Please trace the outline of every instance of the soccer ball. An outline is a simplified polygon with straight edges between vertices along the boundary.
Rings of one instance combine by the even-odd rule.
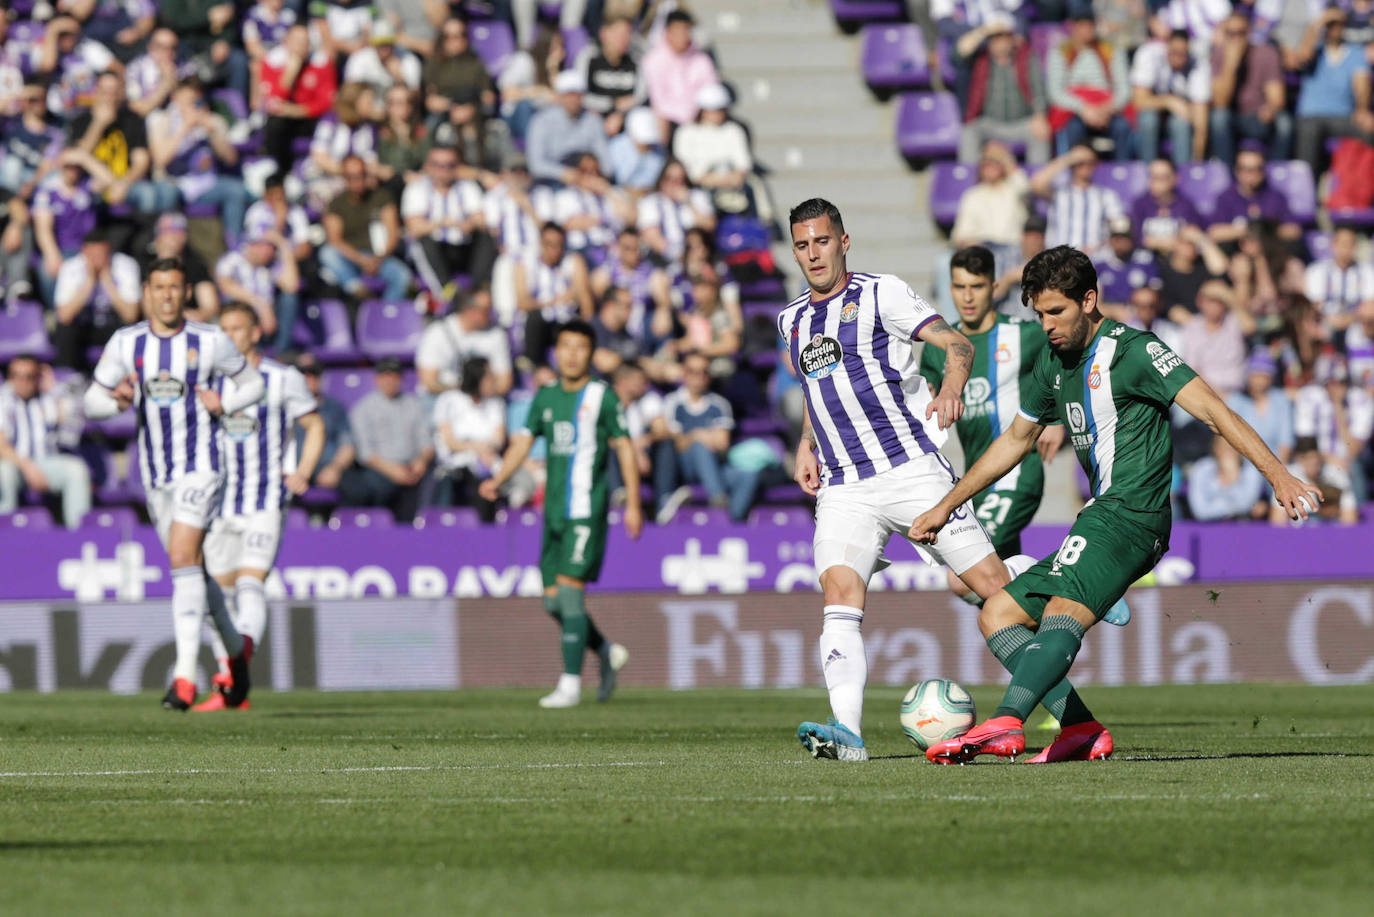
[[[975,705],[970,695],[955,682],[944,679],[928,679],[912,687],[902,700],[900,718],[903,733],[923,751],[938,742],[957,737],[967,732],[975,723]]]

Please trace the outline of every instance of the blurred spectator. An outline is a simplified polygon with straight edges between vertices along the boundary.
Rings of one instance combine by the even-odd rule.
[[[245,234],[250,235],[274,232],[281,234],[290,241],[298,267],[313,254],[313,246],[310,241],[311,229],[311,219],[303,207],[289,203],[284,187],[284,180],[279,174],[273,173],[265,181],[261,199],[248,208],[244,218]]]
[[[1304,292],[1308,299],[1322,311],[1327,326],[1334,330],[1342,330],[1354,320],[1354,311],[1360,302],[1374,297],[1374,262],[1356,262],[1357,247],[1360,240],[1354,230],[1348,227],[1338,227],[1331,237],[1330,256],[1313,262],[1306,269]]]
[[[692,29],[695,19],[684,9],[680,7],[668,13],[660,40],[644,57],[641,67],[650,105],[656,114],[665,121],[680,125],[692,122],[697,114],[697,95],[702,87],[720,82],[715,66],[708,54],[693,45]]]
[[[1284,464],[1289,461],[1294,446],[1293,405],[1287,394],[1274,385],[1278,370],[1277,363],[1268,349],[1259,349],[1252,353],[1246,365],[1245,389],[1229,394],[1225,399],[1228,405],[1257,432],[1268,447]]]
[[[582,73],[587,87],[583,105],[604,117],[608,135],[619,134],[625,112],[643,103],[648,96],[638,66],[630,51],[633,34],[633,24],[630,19],[618,16],[606,18],[599,31],[599,44],[588,46],[575,64],[575,68]]]
[[[628,226],[619,233],[612,256],[590,276],[592,295],[603,299],[611,289],[625,290],[630,308],[625,322],[629,333],[642,344],[653,341],[661,342],[671,336],[674,322],[669,278],[665,271],[643,256],[642,240],[638,230]]]
[[[593,366],[597,373],[608,377],[624,365],[637,365],[644,352],[644,339],[630,331],[629,325],[632,309],[632,296],[626,288],[610,287],[600,295],[597,313],[591,323],[596,335],[596,345],[593,355]]]
[[[1349,384],[1349,370],[1344,356],[1334,353],[1326,353],[1317,361],[1314,382],[1299,389],[1295,399],[1294,414],[1294,432],[1297,437],[1314,437],[1325,461],[1344,469],[1351,476],[1351,488],[1358,502],[1367,499],[1365,483],[1359,469],[1359,459],[1374,432],[1374,397],[1367,389]]]
[[[296,365],[305,376],[308,389],[317,402],[317,409],[325,425],[325,444],[316,467],[312,485],[325,488],[337,488],[345,471],[353,465],[355,454],[347,410],[341,403],[324,392],[322,382],[323,368],[313,353],[305,352],[298,356]],[[297,453],[303,447],[305,429],[298,426],[295,434]]]
[[[86,356],[88,349],[104,345],[119,327],[136,322],[141,318],[141,284],[139,267],[134,258],[121,252],[113,252],[107,230],[97,227],[87,234],[77,255],[64,261],[56,278],[53,341],[58,365],[82,371],[90,365]]]
[[[253,234],[244,236],[241,246],[220,257],[215,269],[216,280],[225,299],[247,303],[256,313],[264,336],[271,338],[271,346],[279,353],[292,347],[292,332],[299,309],[300,276],[290,241],[277,231],[256,228]]]
[[[1301,227],[1293,218],[1286,199],[1280,192],[1268,186],[1266,179],[1264,150],[1256,141],[1246,141],[1237,156],[1234,172],[1234,183],[1218,197],[1208,229],[1209,236],[1218,243],[1234,243],[1249,232],[1252,224],[1264,222],[1275,226],[1278,237],[1287,240],[1297,240],[1301,235]]]
[[[19,98],[21,107],[19,117],[7,121],[0,139],[0,186],[25,201],[31,200],[37,187],[56,165],[56,158],[63,145],[62,131],[49,121],[46,112],[45,92],[41,80],[31,79],[23,84]]]
[[[179,38],[173,30],[166,28],[159,28],[152,33],[147,45],[147,52],[131,61],[125,72],[126,95],[130,109],[139,116],[145,118],[168,103],[182,76],[177,60]]]
[[[1239,453],[1222,436],[1213,436],[1211,454],[1193,463],[1187,471],[1188,493],[1188,504],[1193,517],[1199,521],[1243,520],[1253,518],[1264,519],[1269,511],[1264,499],[1264,480],[1254,465],[1242,459]]]
[[[1229,262],[1222,250],[1196,227],[1188,226],[1183,229],[1167,257],[1157,262],[1161,283],[1161,296],[1167,315],[1178,324],[1186,325],[1195,311],[1202,286],[1212,280],[1222,281],[1227,275]]]
[[[1274,44],[1252,39],[1249,19],[1237,8],[1220,25],[1220,38],[1211,51],[1212,73],[1210,127],[1213,156],[1230,165],[1235,161],[1237,140],[1242,138],[1260,141],[1270,150],[1273,160],[1289,159],[1292,144],[1293,120],[1286,108],[1286,88],[1279,50]]]
[[[671,439],[664,437],[662,420],[663,399],[651,386],[643,370],[634,363],[626,362],[619,366],[612,376],[612,386],[623,409],[626,429],[635,453],[641,481],[655,480],[653,469],[661,464],[674,465],[675,455]],[[623,481],[618,462],[608,463],[607,470],[613,505],[619,505],[624,501]],[[655,492],[655,503],[660,502],[666,495]]]
[[[208,85],[226,83],[246,98],[250,87],[246,52],[233,44],[237,14],[234,3],[227,0],[177,0],[159,4],[159,23],[174,30],[180,37],[184,56],[196,58],[196,66],[202,81]]]
[[[58,274],[67,258],[75,256],[80,250],[84,240],[97,224],[96,195],[110,187],[113,178],[106,167],[87,152],[75,148],[64,150],[57,158],[57,168],[36,191],[31,212],[34,240],[41,256],[36,273],[43,300],[49,307],[54,304],[54,292]]]
[[[258,0],[247,12],[243,20],[241,36],[251,66],[255,72],[265,56],[282,42],[288,29],[298,21],[298,12],[294,4],[288,7],[284,0]]]
[[[999,273],[994,285],[994,298],[1000,302],[999,311],[1008,316],[1028,321],[1039,321],[1035,312],[1021,301],[1021,279],[1024,268],[1031,258],[1045,249],[1047,222],[1040,214],[1032,212],[1027,218],[1022,232],[1019,256],[1007,268],[998,267]]]
[[[588,7],[588,0],[517,0],[508,0],[511,20],[514,26],[518,46],[529,47],[535,33],[535,26],[540,13],[548,14],[550,8],[557,9],[558,26],[563,29],[569,29],[581,26]]]
[[[1092,6],[1100,37],[1121,49],[1132,50],[1144,44],[1149,39],[1149,11],[1162,5],[1166,0],[1093,0]],[[1037,4],[1038,8],[1044,10],[1044,6]]]
[[[1028,42],[1013,33],[1014,20],[1007,14],[997,14],[960,36],[955,47],[959,57],[970,60],[966,88],[961,99],[964,121],[959,142],[959,160],[966,162],[976,162],[989,139],[1024,147],[1028,164],[1043,165],[1050,157],[1050,135],[1045,84],[1039,61],[1033,53]]]
[[[1047,57],[1047,93],[1050,106],[1050,124],[1056,131],[1056,149],[1061,156],[1093,135],[1110,137],[1114,145],[1114,159],[1129,160],[1132,155],[1132,128],[1122,113],[1132,97],[1125,52],[1100,39],[1090,10],[1079,10],[1073,14],[1068,39],[1051,49]]]
[[[196,80],[190,79],[179,84],[172,95],[171,104],[148,117],[148,136],[153,165],[157,173],[167,175],[187,205],[205,204],[217,207],[221,215],[228,243],[232,248],[238,242],[249,197],[241,178],[225,171],[238,166],[238,151],[227,138],[227,126],[223,118],[211,111],[206,103],[201,86]]]
[[[1125,214],[1123,203],[1113,189],[1097,185],[1093,180],[1099,159],[1090,145],[1080,144],[1052,160],[1032,177],[1029,186],[1033,193],[1050,201],[1045,245],[1051,248],[1065,243],[1092,256],[1107,239],[1107,222]],[[1056,187],[1055,177],[1067,170],[1070,175],[1069,182]]]
[[[356,299],[364,299],[369,291],[365,281],[371,277],[382,284],[381,298],[392,301],[403,299],[411,285],[412,271],[395,255],[401,236],[398,212],[393,198],[384,190],[369,187],[366,164],[359,156],[348,156],[342,165],[346,189],[333,200],[323,218],[327,241],[318,251],[321,268],[332,276],[332,282]],[[380,245],[373,245],[372,226],[374,222],[382,224]]]
[[[1313,165],[1314,173],[1319,171],[1325,152],[1324,145],[1328,137],[1356,137],[1368,142],[1374,141],[1374,114],[1371,110],[1371,84],[1369,64],[1361,48],[1346,41],[1345,30],[1348,14],[1339,7],[1331,7],[1312,22],[1297,53],[1300,63],[1305,70],[1296,105],[1296,157]]]
[[[552,219],[567,230],[569,249],[582,255],[592,264],[601,264],[618,231],[634,214],[634,204],[629,195],[607,182],[594,155],[584,153],[576,156],[571,181],[552,194]]]
[[[548,367],[547,356],[561,324],[575,317],[591,320],[593,305],[585,262],[579,255],[568,251],[566,232],[556,223],[548,222],[541,228],[538,258],[516,264],[515,289],[518,308],[525,314],[525,356],[534,367]]]
[[[513,384],[509,339],[504,329],[493,327],[491,297],[486,289],[477,289],[458,294],[451,313],[431,323],[421,336],[416,355],[420,391],[436,394],[459,387],[466,362],[482,358],[495,383],[495,393],[505,395]]]
[[[750,378],[748,373],[737,373],[736,359],[742,343],[743,321],[738,305],[728,306],[720,300],[720,283],[713,270],[708,268],[692,278],[692,308],[682,315],[683,333],[677,345],[679,352],[690,352],[706,358],[711,379],[732,395],[738,391],[734,384]]]
[[[575,71],[563,71],[554,78],[554,88],[558,95],[558,102],[539,111],[531,118],[526,134],[526,151],[531,174],[538,181],[569,184],[576,182],[575,168],[572,164],[580,154],[589,153],[596,157],[599,172],[608,163],[607,141],[601,116],[583,108],[583,94],[586,88],[583,76]],[[604,192],[607,186],[604,182],[596,189]]]
[[[450,301],[456,293],[460,274],[469,277],[468,286],[489,284],[495,253],[494,246],[484,227],[481,188],[475,181],[456,179],[460,157],[454,147],[436,146],[430,149],[426,159],[424,175],[408,183],[401,199],[401,216],[404,220],[409,258],[416,269],[420,286],[433,297],[445,302]]]
[[[1264,323],[1271,326],[1277,322],[1280,299],[1284,295],[1302,291],[1305,284],[1304,268],[1301,261],[1292,255],[1287,245],[1267,223],[1253,225],[1239,243],[1239,251],[1231,258],[1230,277],[1238,299],[1252,314],[1263,318]]]
[[[1351,476],[1348,470],[1324,456],[1314,437],[1298,437],[1294,446],[1292,462],[1287,469],[1301,481],[1319,486],[1324,501],[1311,516],[1315,519],[1335,520],[1344,525],[1353,525],[1359,522],[1358,500],[1353,490]],[[1270,520],[1273,525],[1288,525],[1291,521],[1282,507],[1275,502],[1270,509]]]
[[[962,194],[950,236],[952,246],[957,249],[975,245],[986,245],[1002,264],[1014,261],[1028,213],[1026,200],[1029,189],[1029,182],[1010,151],[1000,140],[990,140],[984,144],[978,167],[978,182]]]
[[[421,83],[422,64],[419,58],[399,45],[395,26],[388,19],[377,19],[372,26],[368,44],[350,54],[343,72],[343,82],[367,84],[378,97],[394,86],[403,86],[411,90],[419,90]]]
[[[664,485],[675,475],[690,483],[698,483],[705,487],[711,505],[728,508],[731,518],[741,522],[746,516],[759,486],[759,473],[731,467],[726,458],[734,423],[731,407],[726,399],[710,391],[709,360],[701,354],[689,354],[683,359],[684,379],[682,386],[664,399],[663,422],[674,443],[678,467],[654,468],[655,490],[664,494],[670,489]],[[690,495],[690,488],[679,488],[662,501],[657,517],[658,524],[667,524]]]
[[[420,499],[420,488],[434,455],[429,419],[415,394],[402,391],[401,363],[390,358],[379,361],[375,368],[376,388],[354,405],[348,416],[358,463],[345,472],[340,483],[340,495],[344,504],[354,506],[387,506],[402,524],[413,521]]]
[[[1183,341],[1183,331],[1180,326],[1166,317],[1158,290],[1153,287],[1146,286],[1132,290],[1129,295],[1125,314],[1122,320],[1128,326],[1153,333],[1167,346],[1176,352],[1181,349]]]
[[[220,301],[218,290],[205,262],[195,250],[188,247],[188,219],[181,213],[173,212],[164,214],[158,219],[150,250],[144,261],[143,268],[157,260],[172,258],[180,260],[184,269],[187,285],[191,291],[191,300],[187,312],[187,317],[198,321],[214,321],[218,314]]]
[[[127,199],[136,211],[145,214],[161,213],[177,208],[177,193],[174,186],[166,182],[149,180],[151,161],[147,140],[145,122],[126,105],[124,82],[119,74],[108,72],[100,75],[95,85],[95,96],[89,110],[81,113],[68,123],[67,136],[68,146],[89,154],[106,167],[111,178],[102,195],[107,205],[119,205]]]
[[[97,78],[107,71],[122,83],[123,67],[103,44],[91,38],[81,36],[81,24],[69,16],[58,16],[47,23],[43,39],[33,63],[33,70],[49,81],[48,105],[50,112],[69,121],[94,103]]]
[[[724,192],[744,191],[754,165],[747,134],[740,124],[729,119],[730,93],[722,84],[711,84],[701,89],[697,97],[699,112],[696,122],[680,126],[673,136],[673,156],[683,164],[692,183],[711,192],[720,200]],[[742,208],[732,208],[736,213]]]
[[[309,0],[305,8],[311,18],[310,26],[317,34],[320,47],[336,59],[343,59],[367,46],[376,12],[371,0]]]
[[[1147,249],[1165,256],[1171,251],[1178,237],[1186,226],[1201,227],[1204,222],[1192,202],[1178,194],[1178,176],[1174,163],[1167,159],[1158,158],[1148,163],[1148,183],[1146,193],[1134,201],[1131,208],[1131,219],[1137,229],[1140,242]]]
[[[61,497],[63,521],[68,529],[76,530],[91,506],[92,492],[89,469],[83,459],[59,451],[59,429],[70,424],[69,412],[79,410],[77,400],[60,398],[51,368],[28,354],[10,360],[6,384],[0,388],[0,516],[14,512],[25,488],[40,494],[57,494]]]
[[[373,5],[377,13],[377,19],[387,18],[395,25],[398,33],[398,44],[407,50],[422,57],[427,57],[435,51],[435,40],[439,26],[448,18],[450,4],[444,0],[375,0]]]
[[[332,108],[338,85],[336,68],[328,52],[312,50],[309,28],[303,24],[297,23],[288,27],[280,44],[269,50],[260,63],[256,79],[258,86],[256,93],[268,116],[265,123],[263,145],[266,154],[276,162],[278,173],[284,176],[291,172],[295,162],[294,141],[312,136],[316,121]]]
[[[1157,291],[1161,284],[1154,258],[1150,251],[1136,246],[1131,219],[1119,217],[1110,221],[1108,243],[1093,260],[1098,276],[1099,293],[1103,307],[1123,306],[1130,301],[1132,292],[1138,289]]]
[[[460,386],[441,393],[434,407],[436,469],[439,476],[435,496],[436,505],[463,505],[475,507],[482,522],[494,522],[497,503],[482,498],[478,492],[478,486],[500,468],[501,453],[506,441],[506,405],[498,393],[495,378],[483,357],[475,357],[463,364]]]
[[[549,215],[539,213],[531,197],[531,179],[524,155],[516,153],[508,157],[499,183],[487,192],[483,199],[484,221],[500,253],[518,260],[536,255],[538,251],[539,227]]]
[[[553,27],[541,26],[533,46],[529,51],[521,50],[512,54],[503,67],[497,81],[501,102],[501,113],[515,138],[524,139],[530,121],[536,111],[556,102],[557,96],[553,86],[554,77],[563,69],[565,62],[565,47],[561,32]]]
[[[29,210],[24,201],[6,189],[0,189],[0,292],[7,307],[17,300],[32,297],[32,289],[27,279],[33,246]]]
[[[675,159],[668,159],[655,185],[655,191],[641,199],[638,206],[637,224],[644,242],[652,252],[669,264],[679,264],[684,254],[686,232],[694,227],[710,230],[715,229],[715,213],[708,194],[692,186],[683,165]]]
[[[321,210],[343,189],[342,168],[346,156],[356,155],[366,163],[370,172],[377,159],[377,124],[372,120],[375,104],[371,89],[362,83],[344,83],[337,92],[331,112],[320,119],[312,135],[308,159],[300,165],[298,172],[306,184],[306,202],[312,209]]]
[[[58,6],[82,22],[82,35],[99,42],[111,51],[119,61],[128,61],[155,25],[158,7],[154,0],[86,0],[83,2],[59,2]]]
[[[1320,310],[1300,293],[1281,297],[1279,313],[1284,322],[1278,339],[1275,355],[1279,362],[1283,388],[1292,391],[1313,381],[1318,360],[1330,343],[1331,334],[1323,324]]]
[[[625,114],[625,131],[610,139],[607,145],[607,164],[612,182],[637,197],[651,190],[666,161],[659,121],[650,109],[641,106]],[[684,126],[678,133],[686,129],[690,126]]]
[[[1364,386],[1367,390],[1374,390],[1374,299],[1368,299],[1361,303],[1356,310],[1355,319],[1345,330],[1343,342],[1353,385]]]
[[[432,143],[431,133],[419,115],[416,94],[402,86],[391,86],[384,95],[383,120],[378,128],[375,170],[378,179],[393,196],[399,197],[406,183],[418,177]]]
[[[422,74],[425,97],[425,109],[429,116],[429,125],[437,141],[462,144],[466,149],[481,151],[478,158],[485,162],[489,157],[486,111],[495,111],[497,99],[493,82],[481,58],[471,49],[467,23],[455,17],[444,22],[441,29],[441,38],[433,56],[425,62]],[[446,139],[445,134],[454,135]]]
[[[1138,157],[1148,162],[1159,158],[1161,143],[1166,131],[1172,147],[1172,160],[1179,165],[1205,158],[1212,87],[1209,61],[1195,57],[1190,53],[1188,32],[1175,29],[1166,41],[1153,41],[1138,49],[1132,63],[1131,80],[1136,118],[1136,139]]]
[[[1220,280],[1207,280],[1197,292],[1197,314],[1183,325],[1180,355],[1210,386],[1223,396],[1239,390],[1244,383],[1246,350],[1245,337],[1255,329],[1253,319],[1236,303],[1234,295],[1227,284]]]

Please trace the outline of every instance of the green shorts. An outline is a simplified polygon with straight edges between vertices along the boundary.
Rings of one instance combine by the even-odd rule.
[[[556,577],[560,575],[586,582],[593,582],[598,578],[605,554],[608,526],[604,517],[573,520],[561,520],[553,525],[546,524],[544,528],[540,564],[543,585],[547,588],[556,585]]]
[[[1039,507],[1042,496],[1040,492],[1006,491],[998,492],[988,488],[972,500],[976,516],[987,534],[998,556],[1004,559],[1021,553],[1020,533],[1031,521]]]
[[[1084,604],[1100,620],[1125,593],[1128,587],[1155,566],[1168,548],[1168,527],[1142,524],[1117,508],[1093,503],[1082,511],[1056,553],[1040,561],[1010,583],[1005,590],[1030,617],[1039,622],[1050,599],[1056,596]]]

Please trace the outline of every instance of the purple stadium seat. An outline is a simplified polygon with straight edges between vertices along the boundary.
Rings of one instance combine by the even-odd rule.
[[[914,23],[878,24],[866,26],[863,31],[861,57],[865,81],[873,89],[881,93],[897,90],[925,89],[930,83],[929,56],[919,29]]]
[[[1095,184],[1115,190],[1126,208],[1130,207],[1131,203],[1146,192],[1148,183],[1148,169],[1145,163],[1137,161],[1102,163],[1098,165],[1094,177]]]
[[[0,529],[21,529],[39,531],[46,531],[54,528],[55,522],[47,507],[36,506],[22,508],[8,514],[0,515]]]
[[[42,306],[37,303],[20,301],[0,310],[0,363],[6,363],[20,354],[32,354],[46,361],[52,359],[54,353],[46,331]]]
[[[368,359],[396,358],[407,364],[413,363],[424,323],[410,302],[371,300],[363,303],[359,309],[357,332],[358,347]]]
[[[322,390],[324,394],[338,401],[347,409],[351,409],[360,399],[375,388],[372,371],[364,369],[351,369],[349,370],[335,370],[324,373],[322,380]]]
[[[384,508],[370,507],[343,507],[334,511],[329,523],[329,528],[337,530],[343,528],[393,528],[395,524],[394,517],[390,511]]]
[[[933,218],[939,226],[947,228],[953,225],[957,214],[959,201],[966,190],[977,182],[977,167],[965,163],[949,162],[937,162],[932,165],[932,173],[930,191],[930,205]]]
[[[951,92],[934,93],[910,93],[901,95],[897,109],[896,128],[898,148],[905,157],[917,159],[936,159],[953,157],[957,151],[961,127],[957,100]]]
[[[501,21],[483,21],[469,23],[469,32],[472,49],[482,60],[493,79],[497,78],[516,49],[513,30],[509,24]]]
[[[1210,216],[1215,207],[1216,200],[1231,184],[1231,176],[1225,165],[1215,160],[1191,163],[1180,170],[1178,192],[1181,197],[1190,200],[1204,217]]]
[[[1068,29],[1066,23],[1036,23],[1029,26],[1029,41],[1032,52],[1043,66],[1050,50],[1068,37]]]
[[[591,39],[586,29],[581,25],[570,28],[560,29],[564,45],[564,52],[565,68],[573,65],[577,60],[582,50],[591,44]]]
[[[732,215],[722,218],[717,229],[716,240],[719,253],[726,257],[744,251],[767,251],[771,243],[768,226],[758,218]]]
[[[1266,169],[1266,176],[1269,184],[1284,195],[1287,200],[1294,220],[1304,225],[1310,225],[1314,222],[1316,210],[1316,192],[1314,178],[1309,164],[1299,159],[1287,162],[1269,162]]]
[[[296,497],[295,501],[303,507],[314,510],[326,510],[338,505],[340,501],[337,490],[333,488],[327,488],[316,486],[310,486],[305,493]]]
[[[946,39],[942,39],[937,43],[936,52],[936,64],[945,86],[953,86],[957,84],[958,71],[951,42]]]
[[[310,350],[323,364],[336,365],[356,362],[360,357],[360,352],[355,345],[346,307],[338,300],[324,300],[307,304],[293,329],[293,342],[299,350]]]
[[[139,526],[140,522],[137,512],[133,508],[125,506],[118,507],[99,507],[91,511],[83,520],[83,526],[110,529],[122,532],[130,530]]]
[[[899,0],[829,0],[837,23],[843,28],[850,31],[865,23],[872,22],[898,21],[905,18],[904,3]]]
[[[302,507],[294,506],[287,511],[285,526],[292,529],[301,529],[311,527],[311,520],[309,511]]]
[[[782,302],[774,301],[745,301],[741,303],[742,315],[746,322],[757,317],[768,320],[775,320],[782,308]]]
[[[185,214],[188,219],[213,219],[219,217],[219,208],[216,204],[205,202],[190,202],[185,205],[184,210]]]
[[[417,515],[414,524],[417,529],[432,528],[475,528],[481,525],[477,510],[471,507],[431,507],[421,510]]]
[[[1349,226],[1367,229],[1374,225],[1374,207],[1368,208],[1335,208],[1328,211],[1331,221],[1337,226]]]

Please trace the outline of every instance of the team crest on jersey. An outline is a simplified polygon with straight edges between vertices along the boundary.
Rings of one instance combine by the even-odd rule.
[[[966,404],[970,407],[986,402],[991,393],[991,384],[986,378],[976,377],[968,380],[964,390],[963,397]]]
[[[1097,390],[1101,386],[1102,378],[1099,364],[1093,364],[1088,377],[1088,387],[1093,390]]]
[[[858,311],[858,302],[855,300],[846,300],[840,309],[839,318],[840,322],[851,322],[857,319]]]
[[[565,421],[556,421],[553,425],[553,439],[550,450],[556,455],[572,455],[575,436],[575,428],[573,423]]]
[[[144,398],[158,405],[170,405],[182,399],[186,393],[186,386],[183,381],[171,378],[168,370],[162,370],[156,377],[144,380]]]
[[[998,346],[994,357],[997,363],[1007,363],[1013,358],[1009,347],[1004,343]]]
[[[256,414],[250,414],[241,412],[221,418],[221,427],[229,438],[236,441],[243,441],[255,437],[260,427]]]
[[[800,366],[805,375],[812,379],[822,379],[832,374],[841,362],[843,355],[843,350],[838,340],[817,333],[800,353]]]

